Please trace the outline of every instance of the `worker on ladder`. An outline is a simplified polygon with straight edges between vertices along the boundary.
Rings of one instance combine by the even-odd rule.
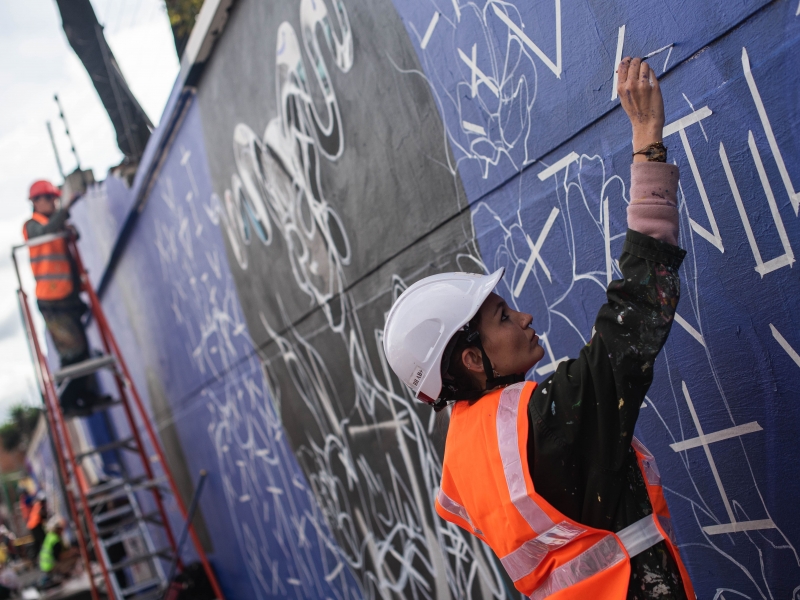
[[[89,359],[89,347],[81,318],[88,308],[80,297],[80,282],[75,263],[69,253],[65,236],[35,245],[30,245],[30,262],[36,282],[36,293],[37,303],[57,351],[62,368]],[[30,188],[29,198],[33,206],[33,217],[24,224],[23,233],[26,242],[45,235],[74,232],[72,226],[67,223],[71,206],[80,196],[76,195],[61,203],[61,207],[57,208],[56,203],[62,192],[49,181],[40,180],[33,183]],[[107,401],[98,394],[94,376],[83,376],[70,381],[61,394],[60,401],[65,416],[88,416],[96,408]]]

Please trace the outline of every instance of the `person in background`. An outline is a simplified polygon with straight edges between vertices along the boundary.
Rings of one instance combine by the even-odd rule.
[[[69,575],[72,571],[80,557],[77,548],[67,546],[63,540],[64,522],[62,518],[56,515],[51,518],[47,524],[48,531],[39,554],[39,568],[43,576],[40,587],[48,587],[59,584],[61,579]]]
[[[62,368],[87,360],[90,353],[82,319],[87,307],[80,297],[80,282],[75,262],[69,253],[66,239],[62,237],[44,243],[30,246],[30,263],[36,282],[36,296],[38,306],[57,351]],[[71,206],[80,196],[76,195],[56,206],[62,192],[49,181],[39,179],[30,186],[29,196],[33,209],[32,217],[24,224],[23,233],[26,242],[50,234],[77,232],[67,222]],[[71,380],[62,393],[60,400],[65,416],[87,416],[109,399],[99,396],[94,376],[85,376]]]
[[[6,556],[6,560],[9,562],[17,558],[17,550],[15,544],[16,537],[13,532],[9,530],[5,523],[0,526],[0,544],[4,549]]]
[[[26,488],[21,486],[17,488],[17,494],[20,512],[23,522],[27,523],[33,502],[33,497]]]
[[[40,491],[35,496],[29,512],[26,524],[33,537],[33,543],[30,556],[34,559],[39,553],[46,536],[44,526],[47,516],[46,498],[44,492]]]

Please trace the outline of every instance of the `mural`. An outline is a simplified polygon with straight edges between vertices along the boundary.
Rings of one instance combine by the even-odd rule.
[[[607,282],[620,275],[617,259],[625,232],[630,157],[629,126],[615,96],[614,66],[623,55],[645,54],[662,78],[668,123],[664,133],[670,160],[681,166],[681,245],[689,251],[681,272],[684,288],[673,333],[659,361],[637,433],[658,458],[679,541],[700,598],[800,598],[800,533],[791,502],[800,492],[793,461],[800,418],[792,393],[800,377],[800,325],[794,252],[800,240],[798,75],[789,67],[800,46],[800,6],[795,2],[691,2],[649,7],[490,0],[300,0],[278,3],[239,0],[203,74],[174,139],[155,161],[163,161],[141,208],[133,208],[133,192],[111,177],[75,216],[96,282],[129,210],[140,211],[102,301],[188,494],[201,467],[211,473],[201,501],[210,557],[230,598],[509,598],[518,596],[488,548],[437,517],[433,510],[447,421],[415,401],[389,371],[380,347],[385,312],[407,285],[428,274],[449,270],[487,271],[506,266],[501,290],[508,303],[532,313],[548,356],[527,375],[541,382],[587,341]]]
[[[441,220],[457,216],[462,228],[451,251],[425,257],[423,263],[450,261],[453,268],[478,268],[465,214],[461,215],[453,170],[444,165],[431,175],[415,149],[404,158],[384,154],[393,138],[419,138],[416,112],[435,114],[431,97],[408,89],[386,90],[383,80],[366,85],[367,73],[355,71],[368,64],[354,42],[359,31],[388,27],[373,20],[379,11],[337,2],[330,13],[324,2],[300,1],[298,15],[254,17],[246,4],[231,19],[261,37],[252,23],[276,22],[275,53],[261,53],[275,62],[274,90],[269,78],[264,88],[276,98],[275,106],[254,117],[252,126],[266,122],[263,135],[256,135],[248,122],[204,120],[207,135],[233,146],[233,169],[219,152],[220,172],[230,168],[220,190],[221,216],[251,332],[258,341],[273,399],[282,416],[294,448],[349,567],[360,572],[365,595],[370,598],[419,597],[505,596],[505,583],[489,551],[434,515],[433,493],[439,480],[441,440],[431,439],[432,413],[421,410],[391,375],[380,351],[383,313],[405,287],[404,276],[410,265],[416,278],[422,270],[413,255],[392,262],[391,234],[415,244],[420,229],[436,226],[417,212],[420,203],[439,203],[431,213]],[[378,220],[388,204],[398,206],[402,215],[400,222],[380,224],[380,229],[393,229],[379,251],[377,231],[365,231],[364,200],[373,197]],[[387,121],[382,108],[377,132],[345,125],[373,102],[397,108],[396,118]],[[380,71],[382,79],[397,73],[396,62],[414,62],[406,39],[387,50],[387,58],[368,69],[370,75]],[[425,142],[446,163],[449,159],[440,124],[433,123]],[[201,107],[218,101],[216,66],[212,60],[209,93],[201,86]],[[453,239],[452,224],[432,235]],[[221,65],[228,52],[224,40],[216,53]],[[430,187],[448,188],[438,198]],[[347,212],[348,203],[362,210]],[[372,296],[364,307],[365,290]],[[393,30],[401,26],[394,14]],[[232,96],[223,102],[238,104]]]
[[[673,334],[658,365],[659,373],[643,409],[638,434],[658,456],[682,547],[700,597],[773,598],[799,594],[798,526],[786,501],[796,493],[793,477],[779,495],[775,490],[777,453],[794,445],[791,431],[799,418],[790,401],[792,384],[799,374],[796,299],[798,280],[792,269],[799,230],[797,217],[800,200],[793,183],[800,177],[795,136],[797,126],[796,79],[776,81],[769,73],[798,47],[797,6],[779,2],[760,10],[756,5],[728,5],[732,11],[716,11],[711,3],[680,3],[667,9],[596,16],[590,4],[572,7],[488,1],[484,3],[397,3],[440,109],[472,210],[473,223],[487,270],[506,266],[505,298],[533,315],[549,357],[528,375],[540,381],[590,339],[593,318],[607,282],[621,274],[615,261],[624,235],[630,153],[627,120],[616,106],[614,67],[625,54],[646,55],[662,77],[668,120],[664,133],[671,159],[682,168],[680,203],[682,222],[681,245],[690,252],[683,268],[684,293]],[[792,422],[776,423],[778,414]]]

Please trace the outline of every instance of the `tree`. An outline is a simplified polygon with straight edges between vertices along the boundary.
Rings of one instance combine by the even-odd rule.
[[[37,424],[41,409],[37,407],[21,404],[17,404],[11,408],[9,417],[0,427],[0,442],[6,452],[12,452],[17,450],[22,451],[26,450]]]
[[[198,15],[203,4],[203,0],[165,0],[166,5],[169,18],[172,29],[176,49],[179,59],[181,58]]]
[[[137,163],[141,157],[150,135],[152,124],[130,89],[104,36],[103,30],[98,22],[90,0],[55,0],[62,19],[62,25],[68,41],[85,68],[115,129],[118,146],[129,163]]]

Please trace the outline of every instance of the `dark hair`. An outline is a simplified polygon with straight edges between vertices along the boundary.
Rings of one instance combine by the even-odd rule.
[[[474,316],[465,329],[460,330],[449,342],[444,354],[441,370],[443,388],[441,396],[451,400],[467,399],[483,392],[483,389],[475,375],[464,365],[462,356],[464,351],[470,347],[476,347],[476,343],[468,341],[468,334],[478,330],[480,323],[480,312]]]

